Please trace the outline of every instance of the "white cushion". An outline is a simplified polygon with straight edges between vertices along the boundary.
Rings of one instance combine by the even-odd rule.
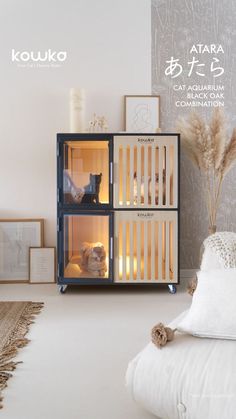
[[[167,419],[236,419],[236,359],[235,355],[236,349],[236,341],[228,340],[196,338],[188,334],[176,333],[174,339],[161,349],[157,348],[153,343],[149,343],[144,350],[136,356],[134,360],[130,362],[126,376],[127,387],[136,402],[157,417]],[[171,323],[170,327],[174,329],[187,314],[187,311]],[[140,417],[145,416],[140,411]],[[130,417],[126,413],[125,417]]]
[[[206,247],[202,257],[201,266],[201,270],[207,271],[206,270],[218,269],[222,269],[224,268],[223,264],[214,250],[209,247]]]
[[[219,269],[207,271],[201,271],[197,274],[198,278],[198,284],[193,296],[192,303],[189,311],[183,320],[178,324],[178,330],[182,332],[186,332],[196,336],[213,338],[230,339],[236,339],[236,268],[230,269]]]

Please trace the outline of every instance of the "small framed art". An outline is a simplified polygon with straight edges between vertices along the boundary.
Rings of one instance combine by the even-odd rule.
[[[145,95],[137,96],[126,95],[124,98],[125,100],[125,131],[129,132],[146,133],[153,133],[157,132],[160,128],[160,96]]]
[[[0,219],[0,282],[3,283],[29,282],[29,248],[33,246],[39,247],[43,246],[44,236],[43,224],[44,220],[42,219]]]
[[[48,283],[54,283],[56,274],[56,251],[55,247],[49,247],[43,248],[31,247],[29,250],[29,282],[33,284]]]

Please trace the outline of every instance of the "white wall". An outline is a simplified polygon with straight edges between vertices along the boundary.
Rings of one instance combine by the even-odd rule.
[[[123,94],[151,94],[151,21],[150,0],[42,0],[37,2],[32,0],[0,0],[1,13],[0,22],[1,55],[0,68],[0,118],[1,122],[0,141],[0,218],[43,217],[46,221],[46,245],[55,245],[56,231],[56,133],[69,131],[69,107],[68,92],[70,87],[83,86],[87,92],[87,119],[91,117],[92,113],[104,114],[108,117],[110,131],[123,130]],[[34,51],[51,49],[68,51],[68,58],[61,68],[20,68],[11,62],[11,48]]]

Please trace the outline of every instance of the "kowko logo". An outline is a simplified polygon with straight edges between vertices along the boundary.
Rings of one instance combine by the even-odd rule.
[[[11,58],[12,62],[14,62],[18,64],[37,63],[41,65],[46,64],[46,65],[57,64],[64,62],[67,58],[67,52],[65,51],[55,51],[50,49],[43,51],[29,51],[25,50],[21,51],[13,49],[11,51]]]

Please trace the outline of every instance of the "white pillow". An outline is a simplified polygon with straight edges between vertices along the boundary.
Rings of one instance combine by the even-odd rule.
[[[198,282],[197,287],[193,295],[192,304],[187,314],[179,324],[177,328],[179,332],[186,332],[193,335],[203,337],[227,339],[236,339],[236,268],[230,269],[216,269],[208,271],[202,271],[198,272]]]

